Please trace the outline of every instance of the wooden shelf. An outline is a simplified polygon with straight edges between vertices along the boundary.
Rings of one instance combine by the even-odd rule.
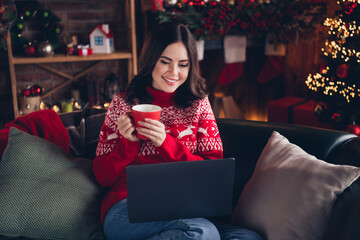
[[[65,79],[65,81],[52,89],[47,90],[41,97],[43,99],[47,97],[51,94],[68,85],[86,74],[95,68],[104,61],[115,60],[127,60],[128,70],[128,80],[130,81],[133,76],[137,74],[137,54],[135,22],[135,0],[127,0],[125,3],[125,8],[130,10],[125,12],[126,16],[125,16],[127,24],[128,48],[129,50],[115,52],[108,54],[96,54],[85,56],[74,56],[56,55],[48,57],[13,57],[10,35],[8,33],[7,41],[9,65],[11,81],[12,95],[13,102],[14,118],[19,117],[18,94],[15,65],[33,64],[53,74],[60,76]],[[58,69],[53,68],[47,65],[48,63],[77,62],[83,62],[85,61],[91,61],[96,62],[90,66],[86,68],[81,72],[73,76],[70,75]]]
[[[56,55],[48,57],[14,57],[13,60],[13,64],[27,64],[48,63],[53,63],[70,62],[91,61],[110,60],[129,59],[133,58],[131,52],[113,52],[115,53],[105,54],[96,54],[85,56],[74,56]]]

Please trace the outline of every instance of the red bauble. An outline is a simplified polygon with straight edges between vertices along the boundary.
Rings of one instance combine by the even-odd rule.
[[[30,97],[40,96],[42,93],[42,88],[40,86],[36,85],[30,85],[28,86],[24,89],[22,89],[21,94],[21,96]]]
[[[346,77],[348,73],[348,66],[346,64],[342,64],[338,66],[336,70],[336,73],[339,78],[346,78]]]
[[[37,85],[34,85],[30,87],[30,92],[32,96],[40,96],[42,92],[42,91],[41,87]]]
[[[357,125],[353,123],[354,124],[349,124],[347,127],[346,131],[347,131],[354,134],[359,136],[360,134],[360,126]]]
[[[21,92],[21,96],[29,97],[31,95],[30,90],[31,89],[25,88],[27,89],[23,89]]]
[[[35,54],[36,50],[34,46],[32,45],[27,45],[25,48],[25,54],[29,57],[33,57]]]

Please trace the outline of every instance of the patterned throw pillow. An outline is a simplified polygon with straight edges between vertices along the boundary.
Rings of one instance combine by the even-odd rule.
[[[0,235],[11,237],[17,237],[21,236],[33,239],[105,239],[100,221],[100,207],[103,190],[97,185],[92,173],[92,161],[88,159],[74,159],[61,148],[41,138],[34,136],[12,127],[9,134],[9,142],[0,164]]]

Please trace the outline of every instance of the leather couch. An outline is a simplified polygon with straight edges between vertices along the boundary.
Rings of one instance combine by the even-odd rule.
[[[257,161],[272,132],[277,131],[284,136],[291,142],[299,146],[310,154],[329,163],[351,165],[360,167],[360,139],[355,135],[349,133],[296,125],[265,122],[248,121],[244,120],[218,119],[217,121],[224,148],[224,156],[232,156],[236,158],[236,166],[233,203],[236,204],[242,189],[251,176]],[[356,240],[360,239],[360,230],[358,227],[360,223],[360,178],[344,191],[344,192],[338,196],[332,210],[323,235],[322,240]]]
[[[313,155],[330,163],[351,165],[360,167],[360,139],[355,135],[349,133],[296,125],[229,119],[217,119],[217,122],[223,143],[225,157],[234,157],[236,160],[236,167],[233,199],[234,207],[238,199],[243,188],[252,175],[257,161],[272,132],[275,130],[303,149],[308,153]],[[344,192],[338,196],[333,208],[324,233],[322,239],[325,240],[360,240],[360,228],[358,227],[360,223],[360,180],[358,179],[349,187]],[[104,121],[106,112],[102,110],[88,109],[81,112],[77,112],[60,114],[60,118],[69,132],[70,138],[71,151],[73,155],[86,157],[92,159],[94,158],[100,129]],[[224,218],[223,221],[227,221],[231,218]],[[0,236],[0,240],[8,239]]]
[[[250,178],[253,172],[258,159],[271,134],[274,130],[285,136],[292,143],[296,144],[310,154],[329,163],[351,165],[360,167],[360,139],[355,135],[345,132],[288,124],[231,119],[217,119],[217,122],[223,143],[224,151],[224,157],[234,157],[236,161],[235,180],[233,198],[234,207],[240,195],[242,189]],[[340,195],[338,196],[333,208],[322,239],[325,240],[360,240],[360,228],[358,228],[360,221],[360,179],[358,179]],[[60,116],[65,125],[68,129],[75,125],[80,126],[81,120],[86,123],[82,126],[85,140],[79,151],[73,147],[71,148],[89,158],[94,157],[98,134],[105,118],[106,113],[99,110],[87,110],[80,115],[79,113],[65,114]],[[227,221],[228,217],[223,220]]]

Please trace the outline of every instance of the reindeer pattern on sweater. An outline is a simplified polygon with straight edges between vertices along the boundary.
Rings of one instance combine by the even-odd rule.
[[[166,133],[174,137],[183,144],[194,154],[198,151],[202,152],[215,150],[222,151],[222,145],[215,119],[209,102],[207,98],[195,101],[189,108],[179,108],[175,106],[162,107],[162,112],[159,120],[164,124]],[[131,111],[131,107],[124,99],[124,95],[120,95],[114,98],[112,104],[118,108],[109,108],[108,117],[105,122],[113,131],[101,132],[100,137],[99,145],[97,149],[97,155],[99,155],[113,151],[116,145],[117,139],[122,137],[117,133],[117,118],[122,114]],[[142,145],[138,156],[154,155],[159,153],[155,148],[151,141],[145,141]],[[101,145],[102,142],[107,142],[105,143]]]

